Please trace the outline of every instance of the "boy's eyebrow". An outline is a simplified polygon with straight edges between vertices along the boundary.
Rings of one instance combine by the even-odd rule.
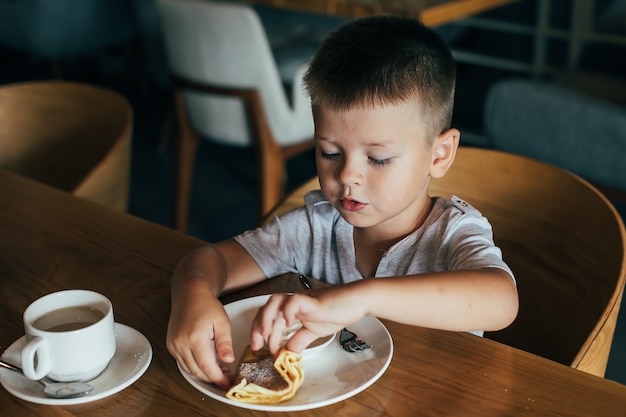
[[[390,145],[392,146],[396,144],[393,140],[382,140],[384,141],[380,141],[365,143],[364,145],[368,147],[385,147]]]
[[[380,140],[374,140],[370,142],[366,142],[362,144],[364,147],[371,148],[385,148],[394,147],[398,146],[398,142],[391,139],[382,139]]]
[[[390,139],[384,139],[386,140],[381,140],[369,142],[362,144],[366,147],[380,147],[395,146],[396,142]],[[337,143],[334,140],[322,137],[315,135],[314,140],[327,142],[330,143]]]

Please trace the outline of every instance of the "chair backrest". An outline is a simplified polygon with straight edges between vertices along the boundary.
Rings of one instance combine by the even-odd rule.
[[[309,114],[310,121],[303,123],[293,123],[293,114],[263,27],[255,11],[249,5],[202,0],[158,0],[157,4],[162,24],[166,53],[171,71],[177,78],[201,84],[233,89],[259,90],[269,127],[279,144],[293,142],[294,137],[301,140],[310,137],[312,132],[312,119]],[[245,108],[241,100],[231,97],[204,94],[198,91],[186,91],[185,97],[191,123],[203,136],[218,141],[243,146],[251,146],[252,140]],[[310,114],[310,107],[305,110]]]
[[[485,334],[490,338],[596,375],[604,376],[626,278],[626,232],[621,218],[609,201],[589,183],[566,170],[524,157],[497,151],[461,147],[451,170],[442,178],[431,181],[430,194],[448,197],[458,195],[480,210],[492,223],[496,243],[502,248],[504,258],[516,275],[520,300],[519,315],[513,324],[504,330]],[[309,190],[319,188],[318,179],[313,179],[289,196],[275,213],[279,213],[302,204],[302,197]]]
[[[521,156],[492,150],[461,148],[452,169],[442,178],[431,182],[430,191],[432,195],[450,196],[455,193],[478,208],[490,221],[494,230],[494,239],[503,252],[503,256],[516,275],[520,300],[519,315],[513,324],[506,329],[486,336],[502,342],[597,375],[604,375],[623,291],[626,273],[626,234],[622,220],[612,204],[596,189],[583,179],[561,168]]]
[[[98,203],[122,210],[127,210],[130,178],[130,161],[133,115],[132,108],[125,98],[110,90],[78,83],[54,81],[11,84],[0,87],[0,168],[12,171]]]

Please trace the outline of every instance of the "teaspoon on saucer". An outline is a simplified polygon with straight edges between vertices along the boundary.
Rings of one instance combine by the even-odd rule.
[[[78,397],[87,394],[93,390],[92,386],[86,383],[80,382],[56,382],[45,379],[35,381],[44,386],[44,393],[47,397],[61,399]],[[12,371],[24,375],[22,369],[16,366],[1,360],[0,361],[0,367],[11,370]]]

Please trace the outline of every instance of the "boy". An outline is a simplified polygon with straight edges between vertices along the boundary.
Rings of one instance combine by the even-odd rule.
[[[462,199],[431,198],[428,194],[429,179],[443,176],[453,162],[461,133],[450,127],[456,74],[452,55],[439,36],[415,20],[389,16],[360,19],[342,26],[327,38],[305,75],[305,85],[311,97],[315,125],[316,161],[321,190],[308,194],[303,207],[279,217],[265,227],[195,251],[185,257],[174,272],[172,283],[172,310],[168,331],[168,349],[186,372],[228,389],[231,376],[222,371],[215,356],[225,363],[234,362],[230,322],[217,296],[224,291],[236,290],[286,272],[298,272],[338,285],[297,295],[275,294],[256,316],[251,335],[251,348],[259,350],[267,338],[270,351],[276,354],[282,331],[299,319],[303,326],[288,342],[287,349],[298,352],[316,338],[332,333],[368,315],[420,326],[459,331],[499,330],[511,323],[517,314],[518,302],[515,280],[493,241],[490,223]],[[211,340],[215,340],[215,353],[211,351]]]

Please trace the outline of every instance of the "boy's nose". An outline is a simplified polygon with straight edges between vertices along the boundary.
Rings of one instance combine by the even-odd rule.
[[[362,174],[360,169],[359,164],[354,161],[345,160],[345,161],[339,173],[339,182],[345,185],[354,185],[359,184],[362,180]]]

